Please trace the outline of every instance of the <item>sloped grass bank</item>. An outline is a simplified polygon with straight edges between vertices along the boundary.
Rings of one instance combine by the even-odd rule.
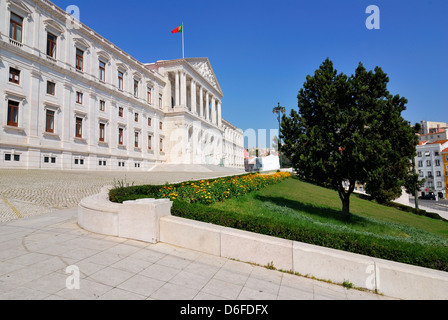
[[[257,184],[249,181],[256,177],[249,175],[243,178],[248,180],[246,185],[234,177],[224,180],[202,181],[193,188],[207,200],[194,200],[189,197],[179,197],[180,193],[170,194],[164,193],[166,197],[170,197],[174,202],[172,214],[176,216],[287,239],[370,256],[444,271],[448,271],[448,226],[446,222],[405,212],[356,197],[352,199],[352,217],[348,220],[344,219],[340,211],[341,204],[336,192],[305,183],[297,179],[277,176],[275,180]],[[174,188],[169,186],[145,187],[146,191],[151,190],[155,193],[138,195],[133,192],[140,191],[142,187],[126,188],[126,200],[141,197],[156,196],[161,197],[164,190],[172,191],[182,186]],[[221,191],[209,192],[214,189],[211,184]],[[250,183],[258,187],[249,188]],[[233,191],[230,195],[224,191]],[[185,182],[183,188],[187,188]]]

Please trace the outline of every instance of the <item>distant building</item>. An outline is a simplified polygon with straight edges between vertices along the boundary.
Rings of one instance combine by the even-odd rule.
[[[446,149],[442,150],[443,164],[443,168],[445,180],[445,191],[446,191],[445,195],[448,196],[448,148],[444,148]]]
[[[422,121],[422,130],[420,134],[419,135],[419,141],[422,142],[433,142],[439,140],[443,140],[448,139],[448,126],[446,123],[440,122],[436,122]]]
[[[415,160],[420,180],[426,179],[422,192],[433,192],[446,198],[447,193],[446,186],[446,172],[444,169],[444,158],[442,155],[444,150],[448,148],[448,139],[431,142],[424,142],[417,146],[417,156]]]
[[[443,122],[424,121],[421,122],[422,128],[422,134],[426,134],[438,132],[441,130],[439,129],[448,128],[448,124]]]

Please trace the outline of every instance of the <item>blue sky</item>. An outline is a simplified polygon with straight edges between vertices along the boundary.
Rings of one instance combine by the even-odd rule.
[[[276,116],[271,111],[279,102],[289,110],[297,107],[297,95],[308,75],[313,73],[328,56],[338,71],[352,75],[360,61],[369,71],[379,66],[390,76],[389,91],[409,99],[408,110],[403,113],[404,118],[412,123],[424,120],[448,122],[448,23],[446,19],[448,12],[448,0],[278,0],[274,1],[258,0],[173,0],[167,1],[137,0],[117,1],[95,0],[52,0],[55,4],[64,9],[70,4],[80,7],[80,20],[85,24],[141,62],[182,58],[181,35],[171,35],[171,30],[184,23],[186,57],[208,57],[225,95],[223,102],[223,117],[241,129],[274,129],[278,127]],[[380,30],[368,30],[365,25],[367,17],[366,8],[370,5],[376,5],[380,10]]]

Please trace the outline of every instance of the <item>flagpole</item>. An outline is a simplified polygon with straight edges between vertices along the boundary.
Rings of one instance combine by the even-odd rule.
[[[184,42],[184,24],[182,21],[182,46],[183,60],[185,57]]]

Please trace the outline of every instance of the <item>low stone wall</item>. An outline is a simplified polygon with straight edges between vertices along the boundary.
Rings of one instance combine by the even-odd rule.
[[[108,201],[108,191],[106,187],[100,194],[83,200],[80,204],[78,222],[81,227],[89,231],[104,234],[154,243],[161,242],[214,255],[276,268],[280,270],[293,272],[318,279],[338,283],[350,282],[356,287],[377,291],[387,296],[411,300],[433,300],[448,299],[448,273],[331,249],[219,226],[172,216],[170,212],[172,203],[168,200],[147,199],[115,204]]]
[[[159,222],[162,217],[170,214],[172,203],[169,199],[144,199],[133,201],[128,201],[121,204],[113,203],[109,201],[108,194],[110,188],[107,187],[102,189],[100,194],[89,197],[82,200],[78,208],[78,223],[80,227],[91,232],[153,243],[159,242],[160,236]]]

